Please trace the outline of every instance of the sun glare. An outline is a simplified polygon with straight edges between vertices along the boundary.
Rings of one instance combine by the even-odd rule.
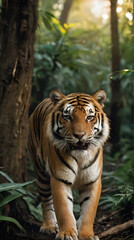
[[[109,17],[110,16],[106,13],[102,14],[103,21],[104,19],[106,21]]]
[[[116,10],[118,14],[119,13],[122,11],[122,7],[118,6]]]
[[[110,21],[110,9],[111,7],[110,0],[84,0],[82,4],[82,12],[84,17],[95,18],[95,20],[96,22],[99,18],[100,23],[106,24],[107,23]],[[130,12],[126,12],[129,11],[126,2],[123,0],[117,0],[117,6],[116,10],[119,16],[119,17],[123,15],[124,14],[126,18],[130,21],[132,21],[133,17],[133,16]]]
[[[128,21],[132,21],[133,20],[133,16],[132,13],[128,12],[126,14],[126,18],[130,20]]]
[[[119,0],[116,2],[120,5],[124,4],[123,3],[123,0]]]
[[[91,11],[94,15],[95,13],[97,17],[100,17],[101,13],[102,15],[103,6],[101,0],[100,2],[97,0],[95,0],[92,2]]]

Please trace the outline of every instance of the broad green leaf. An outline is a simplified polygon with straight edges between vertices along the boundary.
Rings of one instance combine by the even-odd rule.
[[[6,178],[9,182],[14,183],[14,182],[5,172],[1,171],[0,170],[0,174]]]
[[[14,194],[11,194],[3,199],[0,204],[0,208],[1,207],[10,202],[22,196],[24,194],[18,193]]]
[[[9,191],[13,189],[18,189],[22,187],[26,186],[35,182],[37,180],[31,180],[33,181],[29,181],[24,183],[4,183],[0,185],[0,192],[7,191]]]
[[[30,211],[31,214],[38,220],[42,222],[43,218],[42,217],[42,210],[41,203],[37,206],[35,206],[35,200],[32,198],[28,196],[26,196],[22,198],[26,201],[26,202]]]
[[[51,17],[56,18],[53,14],[47,11],[45,11],[45,14]]]
[[[49,19],[44,16],[42,16],[43,21],[47,29],[50,30],[52,29],[52,26],[49,20],[47,20]]]
[[[14,220],[14,218],[1,215],[0,216],[0,221],[6,221],[11,222],[15,224],[25,233],[25,230],[15,218]]]

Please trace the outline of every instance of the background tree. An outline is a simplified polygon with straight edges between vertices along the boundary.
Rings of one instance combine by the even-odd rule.
[[[114,135],[120,144],[120,149],[117,148],[114,155],[110,151],[111,144],[104,149],[104,167],[102,179],[103,190],[98,211],[100,211],[95,224],[96,229],[96,233],[100,233],[111,226],[124,222],[132,218],[134,198],[134,190],[133,186],[134,178],[134,165],[133,132],[134,127],[133,120],[133,95],[132,91],[133,87],[133,69],[134,36],[133,32],[134,16],[133,0],[118,0],[117,2],[110,0],[74,0],[67,19],[68,25],[62,26],[59,20],[66,1],[60,0],[39,0],[38,11],[39,9],[38,27],[36,33],[32,96],[30,110],[31,113],[37,105],[43,98],[48,97],[52,88],[58,88],[65,94],[72,92],[83,92],[92,94],[99,89],[104,89],[107,93],[107,99],[105,105],[105,110],[111,121],[110,112],[112,113],[114,120],[112,127],[112,139]],[[2,48],[1,63],[0,104],[2,120],[0,124],[1,138],[0,148],[1,152],[1,158],[0,163],[6,167],[0,169],[9,173],[11,177],[18,181],[25,179],[24,155],[27,156],[26,150],[22,151],[22,148],[26,149],[26,141],[19,141],[27,131],[27,119],[25,124],[23,113],[27,117],[30,90],[23,91],[26,83],[30,87],[32,72],[28,74],[28,70],[33,65],[29,54],[25,54],[29,48],[35,25],[33,20],[33,31],[31,31],[30,18],[35,19],[36,24],[36,11],[34,11],[35,1],[0,1],[2,14],[1,17],[0,44]],[[27,239],[31,239],[33,233],[34,238],[42,239],[45,236],[39,235],[39,224],[33,223],[31,215],[35,217],[36,220],[41,221],[42,217],[42,212],[38,192],[35,183],[31,183],[15,184],[6,174],[6,178],[9,183],[1,183],[0,187],[3,187],[3,192],[0,193],[0,211],[5,217],[11,216],[18,220],[27,231]],[[9,228],[14,225],[2,224],[0,214],[0,238],[3,239],[3,232],[9,233],[9,239],[11,239]],[[132,236],[132,228],[115,235],[117,239],[126,239]],[[74,213],[79,216],[78,194],[74,191]],[[24,208],[24,202],[16,213],[18,201],[14,200],[19,197],[26,201],[29,211]],[[30,161],[26,168],[29,174],[30,179],[36,178]],[[111,68],[112,63],[111,58],[112,52],[116,63],[116,67]],[[110,40],[118,35],[120,39],[119,44],[114,40]],[[111,25],[114,23],[114,29],[110,28],[110,7],[111,9]],[[23,51],[25,44],[29,38],[26,50]],[[14,188],[12,189],[6,186],[11,183]],[[109,3],[116,4],[116,12],[114,7]],[[8,160],[7,164],[3,164],[6,157]],[[12,174],[8,167],[12,165]],[[102,215],[102,211],[104,214],[103,219],[98,217]],[[23,16],[24,23],[28,22],[28,25],[21,22]],[[120,76],[120,84],[116,81]],[[112,213],[117,207],[119,211]],[[22,81],[22,75],[27,77],[26,78]],[[116,35],[112,37],[111,30]],[[114,107],[111,112],[111,102]],[[21,32],[20,29],[26,29],[26,31]],[[23,156],[21,161],[18,156]],[[108,238],[113,240],[113,235]],[[118,56],[116,60],[115,56],[118,52]],[[13,90],[15,94],[9,94]],[[118,105],[118,110],[116,107],[116,102]],[[8,123],[12,123],[10,128]],[[116,123],[121,123],[118,127]],[[20,155],[15,153],[20,151]],[[17,158],[17,163],[13,160]],[[27,7],[33,4],[33,7]],[[7,117],[3,118],[5,113]],[[116,127],[117,135],[114,129]],[[8,138],[11,133],[11,139]],[[13,232],[16,233],[16,227]],[[117,15],[119,20],[117,23]],[[116,20],[112,23],[112,19]],[[115,13],[116,17],[112,16]],[[23,89],[21,94],[20,89]],[[22,114],[19,114],[19,109]],[[113,141],[116,148],[116,143]],[[18,17],[16,20],[16,13]],[[118,71],[120,68],[120,75]],[[2,227],[6,225],[5,229]]]
[[[10,176],[16,181],[24,181],[26,176],[26,169],[27,147],[28,125],[28,115],[32,84],[33,64],[34,43],[35,35],[35,31],[37,24],[37,6],[38,0],[2,0],[2,10],[0,22],[1,26],[0,31],[1,40],[0,38],[0,47],[1,51],[0,56],[0,113],[0,136],[1,134],[0,143],[0,164],[1,170],[5,172]]]
[[[61,11],[60,21],[61,25],[65,25],[63,24],[68,22],[67,21],[69,13],[70,10],[74,0],[65,0],[62,12]]]
[[[119,72],[120,68],[120,59],[119,42],[118,23],[118,18],[116,8],[117,10],[117,0],[111,0],[111,33],[112,49],[111,47],[112,53],[112,71],[113,75],[111,79],[111,91],[112,95],[111,100],[111,136],[113,145],[113,149],[115,153],[119,146],[120,134],[120,126],[121,124],[119,118],[120,103],[121,99],[120,82]]]

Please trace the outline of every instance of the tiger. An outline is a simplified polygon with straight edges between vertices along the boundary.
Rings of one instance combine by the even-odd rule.
[[[53,89],[48,98],[44,99],[36,108],[30,117],[29,132],[29,150],[32,157],[37,178],[37,184],[41,200],[43,211],[43,222],[39,232],[49,234],[55,234],[57,240],[76,240],[80,239],[85,240],[99,240],[98,236],[94,234],[93,226],[101,192],[101,179],[103,163],[103,146],[109,136],[109,121],[105,113],[103,112],[104,102],[106,98],[106,94],[104,90],[99,90],[93,96],[82,93],[72,93],[66,96],[59,90]],[[80,214],[79,218],[76,222],[73,212],[73,196],[72,192],[73,188],[77,190],[79,194]]]

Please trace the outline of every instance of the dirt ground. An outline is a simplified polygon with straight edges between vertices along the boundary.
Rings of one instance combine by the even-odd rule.
[[[94,225],[94,230],[95,234],[99,236],[101,240],[134,240],[134,222],[133,222],[132,226],[128,226],[126,229],[117,231],[120,231],[114,234],[113,230],[111,234],[104,237],[100,237],[100,233],[101,234],[105,232],[115,226],[117,226],[117,230],[119,226],[120,225],[127,222],[133,219],[133,213],[125,210],[116,211],[112,212],[104,211],[103,209],[99,208],[97,214]],[[39,233],[39,229],[41,225],[42,224],[38,222],[32,218],[31,217],[31,221],[27,221],[23,222],[23,225],[26,230],[26,234],[25,235],[19,232],[15,232],[15,235],[13,236],[13,240],[54,240],[56,236],[52,235],[50,236]]]
[[[125,223],[127,224],[129,221],[133,219],[133,213],[126,210],[122,210],[118,211],[119,210],[112,212],[104,211],[100,209],[99,209],[97,214],[94,226],[95,233],[99,236],[103,233],[110,229],[112,230],[113,227],[117,227],[117,232],[118,233],[114,234],[114,228],[111,232],[111,234],[104,237],[100,237],[101,240],[132,240],[132,239],[134,240],[134,223],[133,221],[133,226],[129,227],[126,228],[126,229],[119,231],[119,226]]]
[[[114,211],[106,210],[105,211],[103,207],[98,207],[98,209],[94,224],[94,229],[95,235],[99,236],[100,240],[134,240],[134,212],[128,210],[128,208],[125,210],[118,210]],[[40,230],[41,223],[37,221],[34,217],[29,214],[25,208],[25,212],[21,201],[21,210],[19,206],[19,211],[14,212],[16,211],[13,208],[14,214],[26,231],[25,235],[22,231],[21,232],[15,224],[10,224],[6,222],[1,222],[0,225],[0,240],[54,240],[56,236],[52,235],[47,235],[39,233],[39,228]],[[111,233],[107,232],[106,231],[110,230],[111,228]],[[125,227],[126,228],[122,230],[122,226]],[[78,217],[77,215],[76,218]]]

